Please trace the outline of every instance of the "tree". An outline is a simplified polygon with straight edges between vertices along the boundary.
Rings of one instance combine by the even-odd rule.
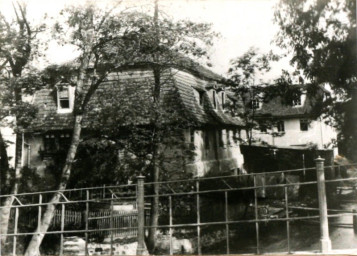
[[[181,21],[175,22],[166,18],[161,19],[159,16],[158,0],[155,0],[155,7],[153,17],[141,14],[141,15],[136,14],[132,18],[135,25],[139,24],[140,30],[140,34],[135,35],[140,45],[140,49],[138,57],[139,61],[145,60],[154,73],[153,102],[155,109],[159,110],[163,99],[161,93],[164,83],[163,74],[168,67],[176,67],[191,68],[198,65],[187,58],[202,59],[207,58],[207,48],[213,44],[212,40],[217,35],[211,29],[211,25],[204,23],[194,23],[190,21]],[[153,197],[151,207],[151,215],[150,226],[152,226],[149,231],[148,246],[151,251],[155,250],[156,240],[156,226],[158,225],[159,209],[159,185],[157,182],[161,179],[162,171],[159,166],[160,146],[162,143],[159,130],[162,129],[161,112],[156,110],[151,118],[150,123],[152,130],[152,150],[151,163],[152,167],[150,177],[155,184],[153,188],[155,197]]]
[[[357,160],[357,147],[355,146],[357,142],[357,118],[356,114],[357,100],[357,92],[356,88],[357,76],[357,65],[356,56],[357,52],[356,33],[356,1],[339,1],[331,0],[327,1],[319,0],[312,1],[302,0],[297,1],[287,0],[281,0],[276,7],[275,14],[275,22],[279,25],[280,29],[276,37],[276,42],[278,46],[288,50],[292,53],[291,64],[295,66],[297,70],[301,71],[305,78],[313,83],[319,84],[328,83],[335,94],[327,103],[324,109],[326,116],[332,117],[333,123],[339,131],[339,146],[343,153],[349,158],[355,161]]]
[[[67,19],[65,25],[57,24],[56,28],[57,32],[70,31],[68,42],[76,46],[80,54],[75,66],[70,64],[48,67],[41,78],[48,84],[53,85],[64,83],[75,87],[75,98],[73,114],[74,123],[72,139],[65,162],[57,189],[61,190],[66,188],[71,174],[74,160],[80,140],[83,116],[88,112],[88,103],[100,85],[112,71],[121,69],[133,63],[146,63],[154,72],[153,100],[154,104],[160,105],[160,99],[161,72],[171,66],[179,65],[178,59],[184,60],[191,65],[194,64],[182,57],[181,53],[199,57],[207,55],[202,45],[211,45],[213,33],[209,34],[210,25],[204,24],[197,24],[187,21],[173,22],[167,19],[162,20],[158,19],[158,7],[154,17],[140,13],[127,13],[123,15],[112,15],[112,10],[104,13],[92,6],[87,4],[84,8],[70,8],[63,13]],[[60,199],[60,195],[56,192],[48,205],[37,230],[38,235],[33,236],[26,251],[26,255],[38,255],[40,245],[52,219],[56,204]],[[152,143],[154,149],[152,158],[153,180],[159,180],[158,155],[160,140],[155,131]],[[158,208],[158,197],[156,197],[152,208],[154,212],[153,218],[157,224]],[[151,121],[156,132],[159,125],[160,113],[156,113]]]
[[[241,56],[231,60],[231,66],[228,71],[229,77],[229,81],[231,85],[231,89],[242,101],[242,105],[237,114],[245,120],[248,143],[250,146],[253,138],[252,131],[257,125],[255,118],[255,113],[257,108],[256,104],[264,100],[267,95],[267,88],[261,82],[257,83],[258,77],[271,70],[270,62],[278,60],[278,56],[271,52],[267,54],[262,54],[258,52],[258,49],[251,47],[248,51]],[[236,109],[232,111],[237,111]]]
[[[62,85],[64,84],[75,87],[75,96],[73,114],[73,118],[74,122],[71,142],[62,168],[61,175],[57,189],[62,190],[66,188],[69,179],[81,136],[83,115],[85,114],[87,105],[96,90],[113,68],[121,64],[123,59],[123,34],[128,32],[119,16],[113,13],[120,2],[117,2],[114,7],[106,11],[102,11],[92,4],[86,3],[86,6],[71,7],[66,9],[62,12],[65,22],[55,24],[55,33],[60,36],[61,42],[75,45],[80,55],[75,62],[64,65],[54,65],[47,68],[39,77],[49,86]],[[40,223],[36,230],[37,234],[33,236],[26,250],[25,255],[40,255],[39,248],[54,215],[55,206],[60,200],[60,194],[56,192],[49,201]],[[126,53],[130,56],[129,50],[126,48]],[[69,37],[64,37],[66,33]]]
[[[32,93],[32,87],[22,81],[24,73],[28,72],[30,64],[40,45],[40,41],[37,38],[37,34],[45,30],[45,24],[35,25],[31,25],[27,17],[26,6],[17,2],[12,5],[15,16],[14,20],[8,21],[2,13],[0,13],[0,80],[2,92],[0,96],[1,103],[0,120],[3,121],[5,117],[15,117],[14,125],[16,136],[15,169],[11,176],[12,180],[10,194],[18,194],[19,179],[21,179],[22,145],[22,129],[27,126],[37,111],[29,104],[22,101],[22,96],[23,92]],[[3,203],[1,214],[0,232],[2,236],[1,242],[3,246],[6,240],[11,206],[13,202],[13,197],[7,197]]]

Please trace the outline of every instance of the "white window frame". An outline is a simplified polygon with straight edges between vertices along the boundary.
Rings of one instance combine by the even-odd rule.
[[[57,92],[56,91],[57,97],[57,113],[70,113],[73,111],[74,99],[74,87],[70,86],[64,86],[60,89],[60,88],[56,86]],[[62,108],[61,105],[61,100],[59,91],[67,90],[68,91],[68,95],[69,107],[67,108]]]

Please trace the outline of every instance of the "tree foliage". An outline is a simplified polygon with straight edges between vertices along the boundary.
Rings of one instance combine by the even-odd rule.
[[[356,19],[356,1],[347,1],[321,0],[309,1],[301,0],[297,1],[287,0],[281,0],[276,7],[275,16],[275,22],[279,25],[280,29],[276,37],[276,41],[277,45],[288,50],[292,53],[291,63],[299,70],[301,70],[307,80],[317,84],[327,83],[332,89],[334,93],[333,97],[328,101],[328,105],[325,109],[328,116],[333,117],[336,126],[340,132],[339,136],[341,148],[344,154],[355,160],[356,153],[355,146],[357,136],[356,132],[356,118],[355,109],[357,96],[356,91],[357,66]]]
[[[252,143],[253,137],[252,131],[258,124],[255,118],[256,107],[253,105],[254,101],[259,102],[265,101],[268,95],[266,86],[260,82],[257,83],[258,78],[271,70],[271,62],[279,60],[279,56],[270,52],[267,54],[260,53],[258,49],[252,47],[241,56],[231,60],[231,66],[228,71],[229,79],[231,85],[231,89],[236,95],[236,96],[242,100],[242,104],[239,110],[235,109],[238,115],[245,120],[249,145]]]

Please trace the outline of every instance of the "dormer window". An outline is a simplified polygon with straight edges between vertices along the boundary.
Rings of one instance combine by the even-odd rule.
[[[222,92],[221,95],[221,101],[222,109],[224,109],[225,103],[225,92]]]
[[[66,89],[60,90],[58,92],[58,96],[59,108],[62,109],[68,109],[70,108],[69,97],[69,92],[67,87]]]
[[[199,102],[200,106],[203,106],[204,98],[204,93],[205,92],[199,91]]]
[[[63,86],[61,87],[57,87],[57,100],[58,112],[61,113],[66,113],[71,112],[73,108],[74,98],[74,87],[70,86]]]
[[[199,90],[195,89],[194,92],[195,97],[198,102],[200,106],[203,106],[204,102],[204,91]]]
[[[217,107],[216,96],[216,92],[214,89],[212,95],[213,101],[213,105],[216,110]]]

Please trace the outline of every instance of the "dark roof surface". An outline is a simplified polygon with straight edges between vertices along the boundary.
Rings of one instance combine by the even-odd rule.
[[[178,99],[172,104],[177,104],[177,108],[182,108],[185,114],[198,126],[212,125],[217,126],[244,126],[243,121],[236,117],[232,117],[225,113],[219,105],[215,110],[212,103],[209,99],[207,88],[211,87],[212,81],[199,78],[191,73],[171,68],[163,75],[162,80],[166,81],[163,87],[164,93]],[[149,93],[151,89],[147,86],[141,86],[144,84],[153,84],[154,79],[153,72],[147,69],[134,69],[130,71],[123,71],[110,74],[107,81],[101,84],[93,96],[88,105],[89,112],[83,116],[83,127],[87,127],[93,119],[96,114],[94,110],[102,109],[105,104],[110,105],[110,100],[117,101],[124,88],[130,86],[140,91],[139,95]],[[36,92],[34,96],[33,102],[38,108],[37,118],[33,121],[31,127],[27,131],[41,131],[71,129],[73,126],[73,115],[70,113],[57,113],[56,90],[47,88]],[[204,94],[204,104],[200,105],[195,95],[195,90],[199,91]],[[106,102],[103,102],[103,94],[111,96]],[[137,124],[147,124],[149,121],[144,119]],[[130,97],[126,97],[121,100],[136,100]]]
[[[329,93],[327,90],[320,86],[313,91],[306,90],[306,86],[302,85],[295,85],[302,90],[302,92],[306,97],[302,105],[300,106],[293,106],[289,103],[285,103],[282,96],[277,96],[262,103],[261,107],[255,112],[256,118],[273,117],[277,118],[302,117],[316,117],[316,115],[319,115],[318,110],[322,104],[324,95]]]

